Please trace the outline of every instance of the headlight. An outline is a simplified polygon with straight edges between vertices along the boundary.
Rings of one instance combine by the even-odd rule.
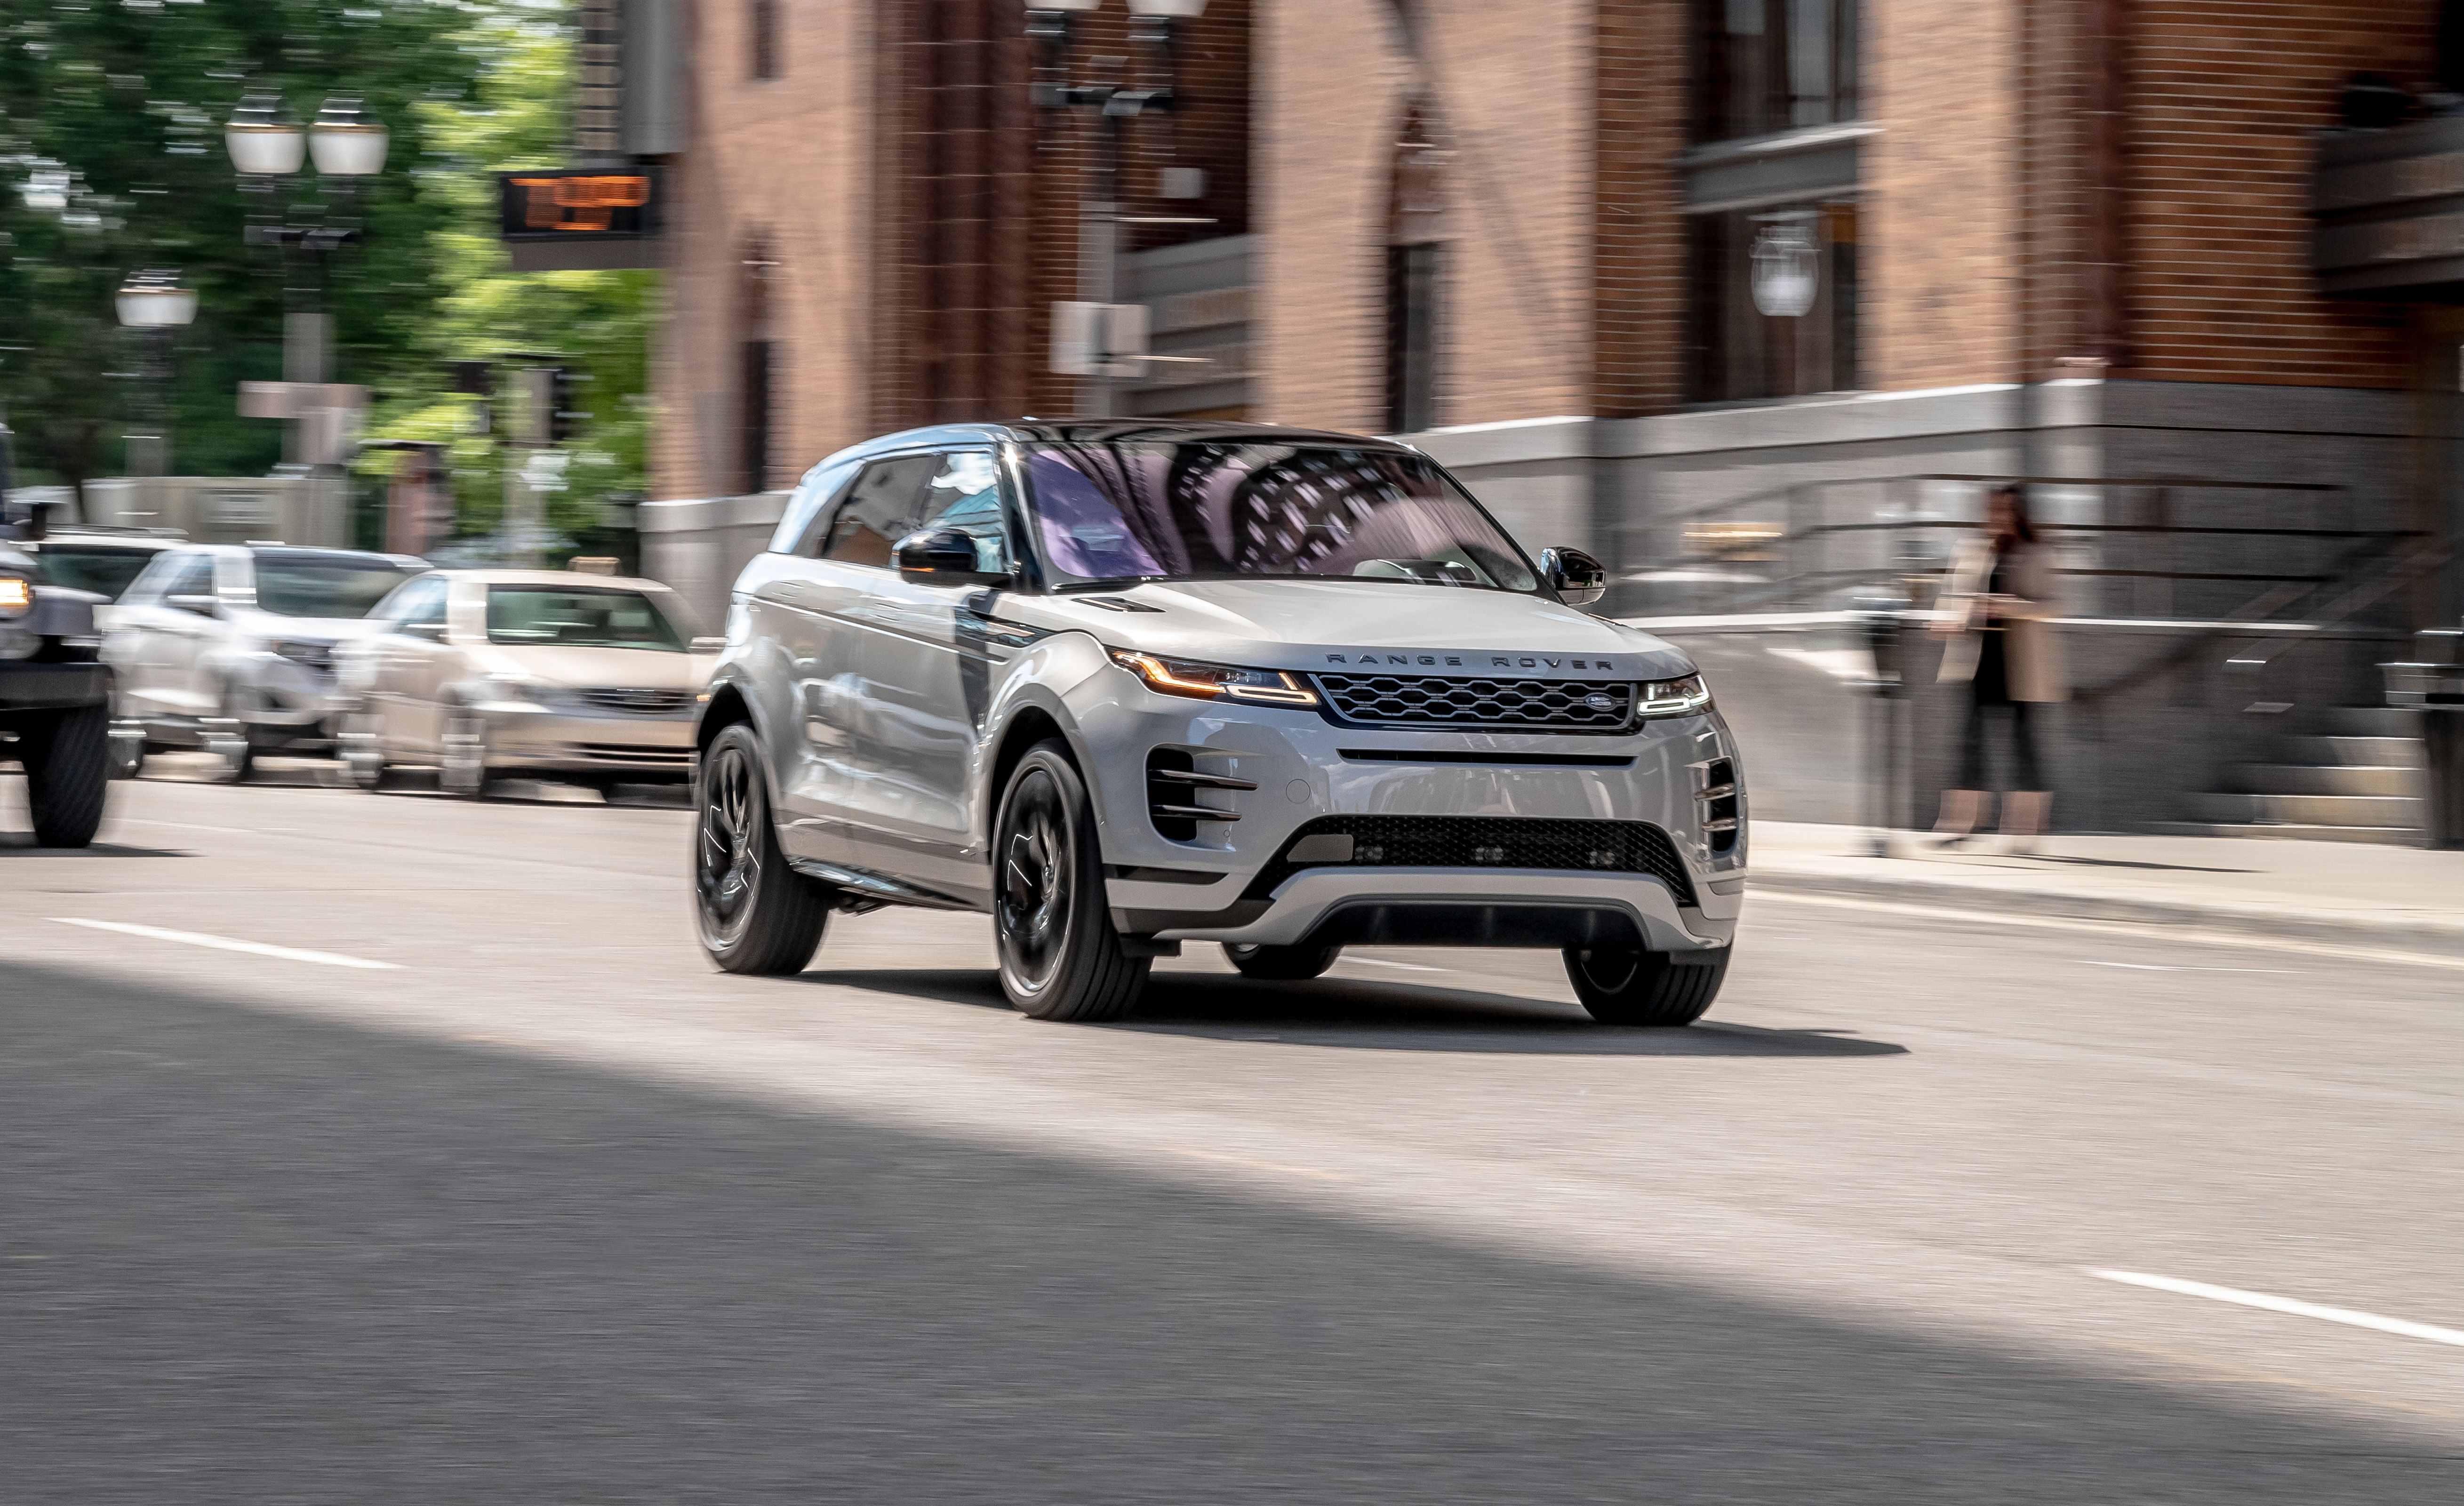
[[[334,666],[333,646],[327,643],[308,640],[277,640],[267,645],[274,654],[308,668],[322,672],[330,672]]]
[[[13,617],[22,615],[31,609],[33,604],[33,591],[31,582],[27,578],[16,576],[0,576],[0,617]]]
[[[1712,696],[1699,674],[1676,679],[1645,683],[1640,715],[1646,718],[1665,718],[1698,714],[1711,707]]]
[[[1289,672],[1243,668],[1165,658],[1127,650],[1111,650],[1112,660],[1142,678],[1150,688],[1160,693],[1203,699],[1226,699],[1294,706],[1315,706],[1318,696]]]

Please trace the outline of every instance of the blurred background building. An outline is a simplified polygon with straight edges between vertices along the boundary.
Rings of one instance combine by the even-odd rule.
[[[1460,472],[1529,544],[1579,543],[1612,564],[1618,615],[1715,620],[1732,705],[1777,666],[1832,667],[1830,690],[1769,698],[1810,709],[1809,739],[1828,755],[1847,675],[1830,632],[1852,599],[1882,589],[1919,600],[1990,477],[2031,477],[2073,573],[2083,683],[2061,732],[2075,818],[2230,828],[2302,814],[2362,833],[2404,827],[2403,793],[2268,805],[2237,764],[2299,762],[2262,741],[2348,728],[2409,629],[2458,616],[2456,394],[2464,380],[2464,38],[2440,0],[1529,0],[1508,7],[1457,0],[1111,0],[1066,14],[993,0],[706,0],[673,10],[681,73],[663,247],[671,304],[653,365],[661,413],[650,487],[643,526],[710,545],[700,568],[718,587],[767,512],[737,498],[784,487],[823,454],[869,433],[928,421],[1092,410],[1228,417],[1404,434]],[[1145,309],[1157,360],[1110,381],[1052,370],[1053,307],[1104,291]],[[1175,92],[1129,117],[1035,96],[1037,83]],[[1851,781],[1809,769],[1804,813],[1838,813]],[[1107,122],[1120,126],[1117,211],[1100,211]]]

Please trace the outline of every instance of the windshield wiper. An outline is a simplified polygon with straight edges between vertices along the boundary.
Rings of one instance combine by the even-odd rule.
[[[1059,594],[1099,589],[1108,589],[1170,579],[1167,575],[1150,574],[1068,582],[1051,587],[1052,593]]]

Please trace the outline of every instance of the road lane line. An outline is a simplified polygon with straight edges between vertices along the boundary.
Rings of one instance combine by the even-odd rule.
[[[363,969],[399,970],[402,964],[338,954],[281,946],[265,943],[131,923],[78,918],[52,918],[57,922],[182,943],[298,962]]]
[[[2073,959],[2078,964],[2121,969],[2167,972],[2210,972],[2293,975],[2299,975],[2294,969],[2217,967],[2194,965],[2145,964],[2080,959]]]
[[[1340,961],[1359,964],[1374,965],[1397,969],[1429,972],[1443,972],[1451,969],[1421,964],[1361,957],[1346,957]]]
[[[2108,1280],[2187,1296],[2195,1296],[2464,1347],[2464,1331],[2200,1282],[2145,1273],[2090,1268],[2087,1273]]]
[[[2158,921],[2126,921],[2030,915],[2013,912],[1926,905],[1786,890],[1752,890],[1756,901],[1775,901],[1952,921],[1982,927],[2018,926],[2151,940],[2232,949],[2254,949],[2445,969],[2464,969],[2464,957],[2309,941],[2263,935],[2175,925]]]

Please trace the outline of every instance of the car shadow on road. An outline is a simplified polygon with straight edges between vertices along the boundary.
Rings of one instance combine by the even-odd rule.
[[[1600,1026],[1572,1005],[1417,984],[1322,979],[1307,983],[1263,983],[1232,975],[1156,972],[1133,1013],[1103,1029],[1269,1044],[1368,1050],[1528,1054],[1803,1057],[1859,1057],[1907,1054],[1904,1046],[1827,1031],[1760,1028],[1709,1019],[1684,1030],[1613,1029]],[[1002,1009],[1010,1008],[991,970],[863,969],[805,972],[800,981]]]
[[[97,841],[84,848],[43,847],[36,844],[31,833],[0,833],[0,856],[18,857],[190,857],[198,854],[187,851],[139,847]]]

